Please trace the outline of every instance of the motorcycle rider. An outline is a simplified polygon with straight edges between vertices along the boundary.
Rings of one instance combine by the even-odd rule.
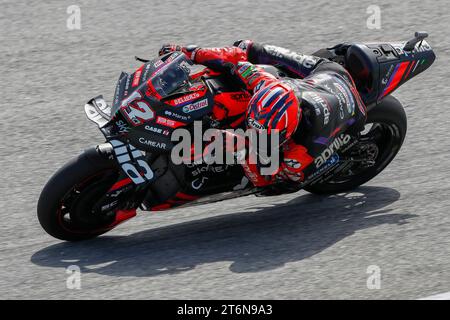
[[[238,40],[233,46],[220,48],[203,48],[196,46],[164,45],[159,52],[160,55],[174,51],[181,51],[196,64],[201,64],[213,70],[230,73],[252,94],[246,113],[247,127],[259,130],[266,130],[269,134],[273,130],[278,130],[280,137],[279,145],[282,157],[279,168],[269,176],[260,174],[259,165],[244,162],[242,166],[248,179],[257,187],[264,187],[279,181],[290,181],[297,184],[323,164],[331,154],[344,144],[341,134],[352,126],[358,132],[366,121],[366,108],[349,73],[339,64],[323,58],[297,53],[284,48],[266,44],[257,43],[250,40]],[[264,70],[255,64],[267,64],[277,66],[290,73],[291,77],[278,78]],[[334,149],[325,151],[334,145]]]

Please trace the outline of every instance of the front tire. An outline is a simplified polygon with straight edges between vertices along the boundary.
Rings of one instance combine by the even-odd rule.
[[[393,96],[388,96],[372,109],[368,113],[368,117],[366,122],[366,126],[371,126],[370,131],[366,134],[372,134],[375,145],[375,150],[373,147],[374,143],[372,143],[372,154],[377,153],[374,157],[374,165],[358,171],[356,167],[349,171],[353,174],[343,173],[337,173],[336,177],[332,177],[330,180],[320,183],[315,183],[304,188],[306,191],[317,194],[332,194],[350,191],[374,178],[394,159],[401,147],[405,138],[407,129],[407,118],[402,104]],[[371,141],[367,137],[366,141]]]
[[[119,170],[115,162],[101,156],[95,148],[91,148],[59,169],[50,179],[42,190],[37,207],[37,214],[40,224],[48,234],[58,239],[70,241],[76,241],[90,239],[111,230],[115,225],[112,224],[115,218],[114,214],[107,216],[97,216],[91,212],[93,206],[100,197],[105,194],[117,179]]]

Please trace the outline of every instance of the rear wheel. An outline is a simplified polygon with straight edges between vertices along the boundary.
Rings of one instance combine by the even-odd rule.
[[[407,129],[407,118],[403,107],[397,99],[389,95],[378,105],[373,108],[368,114],[365,129],[361,134],[360,142],[344,153],[341,157],[351,157],[358,160],[354,162],[347,168],[325,182],[313,184],[304,188],[308,192],[319,194],[330,194],[344,192],[351,190],[367,182],[376,176],[393,160],[400,149],[405,138]]]
[[[100,214],[93,209],[99,200],[109,189],[117,181],[119,170],[114,161],[106,159],[99,154],[95,148],[91,148],[75,159],[71,160],[54,174],[42,190],[37,207],[37,213],[40,224],[49,235],[62,240],[74,241],[92,238],[111,230],[114,226],[115,216],[114,211]]]

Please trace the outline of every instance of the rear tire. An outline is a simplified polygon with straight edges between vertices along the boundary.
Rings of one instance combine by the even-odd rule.
[[[91,148],[76,158],[68,162],[53,175],[42,190],[37,207],[37,214],[40,224],[49,235],[62,240],[77,241],[93,238],[110,230],[115,226],[111,224],[115,217],[95,217],[91,212],[93,205],[116,181],[118,174],[118,168],[115,162],[100,155],[95,148]]]
[[[339,174],[326,182],[313,184],[304,188],[306,191],[317,194],[332,194],[350,191],[374,178],[393,160],[400,149],[406,136],[407,126],[407,118],[402,104],[393,96],[388,96],[372,109],[368,113],[366,124],[371,124],[376,125],[378,130],[383,130],[385,135],[377,143],[378,150],[374,165],[354,176],[350,176],[346,179],[342,178],[339,181]]]

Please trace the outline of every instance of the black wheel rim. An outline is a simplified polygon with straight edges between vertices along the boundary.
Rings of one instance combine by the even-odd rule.
[[[365,130],[361,132],[360,142],[345,153],[351,152],[362,145],[367,146],[366,150],[367,154],[359,154],[358,157],[365,157],[369,160],[374,160],[373,164],[369,166],[367,162],[355,162],[348,168],[339,173],[327,182],[329,184],[341,184],[346,183],[352,180],[356,177],[363,177],[369,175],[373,175],[384,169],[395,156],[401,146],[402,138],[400,130],[396,124],[375,122],[366,124]],[[371,155],[374,159],[369,159]],[[370,129],[366,127],[370,125]]]
[[[115,215],[113,211],[101,215],[91,210],[98,201],[109,189],[113,185],[117,179],[117,172],[114,170],[104,170],[88,177],[79,183],[73,186],[63,197],[57,210],[59,224],[67,231],[74,233],[96,233],[103,230],[107,230],[110,225],[114,221]]]

